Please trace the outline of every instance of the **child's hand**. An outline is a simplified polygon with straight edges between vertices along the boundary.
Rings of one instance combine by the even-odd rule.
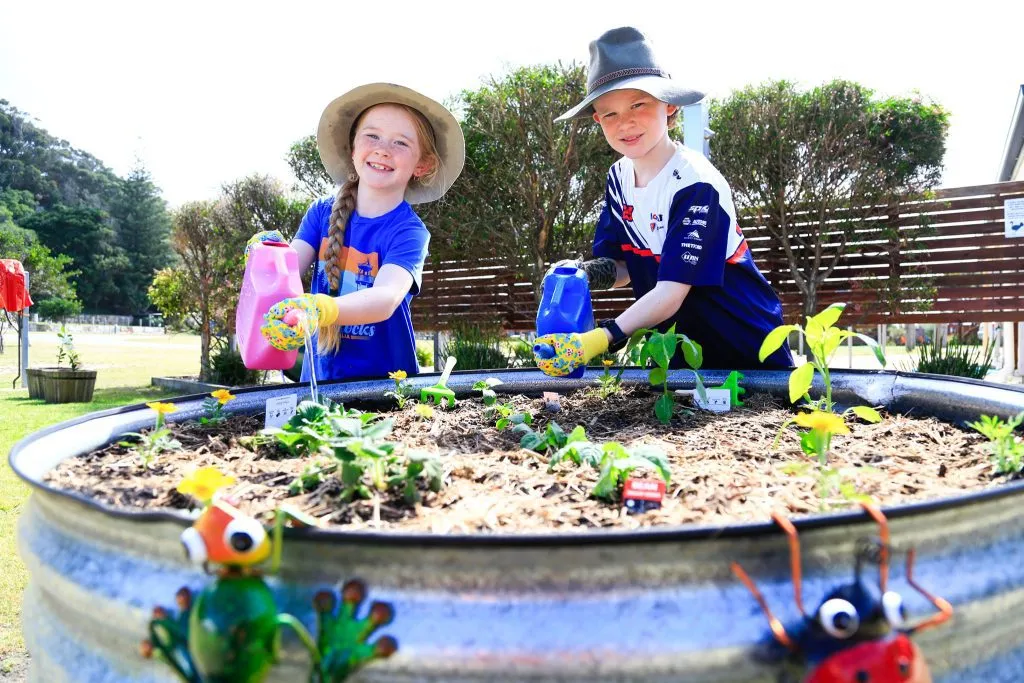
[[[286,240],[280,232],[276,230],[270,231],[261,231],[255,234],[247,241],[245,251],[245,260],[248,261],[252,246],[258,243],[269,242],[273,242],[286,243]]]
[[[568,375],[594,357],[606,351],[609,343],[607,334],[602,327],[582,334],[572,333],[563,333],[543,335],[537,338],[534,345],[534,357],[538,368],[549,376],[558,377]]]
[[[264,317],[261,333],[275,349],[288,351],[302,348],[310,328],[332,325],[338,317],[338,307],[333,298],[322,294],[313,295],[304,294],[299,297],[289,298],[274,304]]]

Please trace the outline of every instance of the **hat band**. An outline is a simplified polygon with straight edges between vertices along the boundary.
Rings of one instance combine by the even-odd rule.
[[[611,81],[626,77],[644,75],[652,75],[670,78],[669,74],[658,68],[642,67],[633,67],[612,72],[596,80],[588,89],[588,94],[592,92],[601,86]]]

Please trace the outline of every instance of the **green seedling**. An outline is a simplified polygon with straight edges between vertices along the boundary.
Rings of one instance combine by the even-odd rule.
[[[410,505],[420,501],[421,496],[416,485],[417,480],[421,478],[426,479],[430,491],[439,492],[443,484],[443,466],[438,454],[419,451],[412,451],[407,454],[404,466],[399,468],[390,478],[389,484],[393,487],[402,489],[404,498]]]
[[[620,497],[622,485],[635,468],[654,468],[667,484],[670,480],[670,472],[665,455],[662,451],[654,447],[643,445],[627,448],[616,442],[598,444],[588,441],[582,433],[582,427],[577,427],[580,437],[570,441],[556,451],[549,462],[549,471],[562,461],[569,460],[578,465],[589,464],[600,472],[598,481],[591,493],[592,497],[612,502]]]
[[[153,402],[145,404],[156,413],[154,428],[149,433],[129,432],[120,435],[136,438],[136,443],[121,441],[119,445],[135,450],[144,469],[148,469],[159,454],[166,451],[177,450],[181,449],[181,443],[171,435],[171,430],[165,426],[165,415],[177,411],[177,406],[171,403],[161,402]]]
[[[503,383],[500,379],[494,378],[485,378],[487,379],[478,381],[473,385],[472,389],[481,391],[482,396],[482,400],[485,406],[493,406],[497,400],[496,392],[492,388]]]
[[[883,350],[874,339],[862,334],[834,327],[846,304],[838,303],[831,305],[813,317],[807,317],[806,326],[786,325],[776,327],[766,337],[759,352],[759,358],[762,362],[783,345],[792,332],[803,334],[812,358],[792,372],[789,379],[789,397],[792,404],[803,398],[813,409],[834,412],[835,404],[832,400],[832,386],[829,365],[832,356],[844,340],[852,336],[860,339],[871,348],[882,367],[886,364]],[[826,393],[817,400],[811,399],[809,392],[811,388],[815,370],[821,375]],[[882,419],[876,410],[861,406],[850,410],[869,422],[877,422]]]
[[[1013,475],[1024,472],[1024,444],[1015,435],[1015,431],[1024,419],[1024,411],[1004,422],[997,416],[981,415],[978,421],[967,424],[990,440],[990,446],[997,473],[1004,475]]]
[[[653,386],[661,386],[662,394],[655,403],[655,414],[661,423],[668,425],[675,411],[674,395],[668,390],[668,373],[670,363],[676,352],[678,346],[682,346],[685,361],[694,371],[696,392],[703,401],[707,401],[706,391],[700,376],[697,372],[702,364],[702,347],[682,333],[675,333],[674,323],[666,333],[652,331],[642,346],[639,359],[641,366],[646,366],[648,359],[656,366],[649,371],[648,381]]]
[[[447,381],[457,361],[456,356],[449,356],[447,360],[443,371],[438,383],[421,389],[420,400],[424,402],[428,402],[438,405],[443,405],[449,408],[453,408],[456,402],[455,395],[453,391],[447,387]]]
[[[392,391],[385,391],[384,395],[394,398],[400,411],[403,410],[408,401],[412,389],[407,380],[407,374],[405,370],[397,370],[388,373],[388,377],[394,381],[396,388]]]
[[[567,435],[557,422],[551,421],[547,425],[543,433],[534,431],[528,424],[516,424],[513,428],[513,433],[522,434],[520,442],[521,447],[541,453],[556,451],[569,443],[586,440],[585,429],[579,424]]]

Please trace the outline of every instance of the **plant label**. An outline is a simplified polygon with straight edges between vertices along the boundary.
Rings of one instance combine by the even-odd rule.
[[[265,406],[265,428],[280,427],[291,419],[296,414],[297,400],[297,395],[292,394],[267,399]]]
[[[699,394],[693,393],[693,400],[695,405],[704,410],[715,412],[730,412],[731,393],[729,389],[706,389],[707,402],[701,400]]]
[[[652,509],[657,509],[661,507],[666,488],[665,481],[650,479],[636,479],[631,477],[626,479],[623,488],[622,498],[624,506],[629,514],[639,514]]]

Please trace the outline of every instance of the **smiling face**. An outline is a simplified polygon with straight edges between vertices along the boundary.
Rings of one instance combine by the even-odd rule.
[[[426,175],[431,169],[431,163],[424,159],[415,121],[410,113],[400,106],[389,104],[383,104],[372,107],[362,114],[356,126],[352,144],[352,159],[355,170],[360,180],[360,186],[382,192],[393,192],[403,195],[410,179]]]
[[[617,152],[633,160],[644,158],[648,153],[667,142],[668,118],[678,107],[663,102],[640,90],[624,89],[609,92],[594,100],[594,120],[599,123],[610,146]]]

